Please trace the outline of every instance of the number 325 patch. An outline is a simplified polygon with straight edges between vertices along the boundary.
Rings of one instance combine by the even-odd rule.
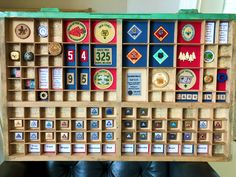
[[[94,48],[94,65],[112,65],[112,48]]]

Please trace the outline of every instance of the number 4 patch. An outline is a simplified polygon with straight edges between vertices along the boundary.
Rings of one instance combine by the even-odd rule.
[[[80,59],[79,57],[80,62],[88,62],[88,50],[85,50],[81,49],[80,52]]]

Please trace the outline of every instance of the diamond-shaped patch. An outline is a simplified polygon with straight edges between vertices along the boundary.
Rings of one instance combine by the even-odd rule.
[[[134,25],[127,31],[129,32],[127,32],[132,39],[136,40],[138,37],[142,32],[136,25]]]
[[[161,41],[162,42],[167,36],[169,34],[168,31],[165,30],[164,27],[160,26],[154,33],[155,37]]]
[[[141,54],[134,48],[127,54],[127,58],[134,64],[135,64],[142,58],[142,54]]]
[[[161,64],[168,58],[168,56],[164,51],[164,50],[160,48],[153,56],[158,63]]]

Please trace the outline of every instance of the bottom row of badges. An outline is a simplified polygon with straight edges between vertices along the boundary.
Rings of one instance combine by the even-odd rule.
[[[146,144],[122,144],[122,152],[125,153],[132,153],[136,152],[143,153],[159,153],[164,154],[165,152],[169,154],[194,154],[196,150],[197,154],[209,154],[209,150],[210,148],[208,144],[200,144],[196,145],[192,144],[185,144],[181,145],[177,144],[166,144],[168,145],[160,144],[152,144],[154,145]],[[59,153],[85,153],[87,148],[87,153],[115,153],[116,151],[116,145],[114,144],[91,144],[85,145],[87,144],[76,144],[72,145],[70,144],[61,144],[57,145],[55,144],[46,144],[42,145],[38,144],[29,144],[28,147],[28,152],[33,153],[40,153],[42,147],[44,153],[55,153],[57,149]]]

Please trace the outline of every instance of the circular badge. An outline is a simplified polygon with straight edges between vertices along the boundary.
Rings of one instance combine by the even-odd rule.
[[[195,30],[193,26],[191,24],[187,24],[183,27],[182,32],[182,36],[185,41],[190,41],[194,38],[195,34]]]
[[[25,24],[18,24],[15,28],[15,32],[16,36],[20,38],[21,39],[25,39],[29,37],[31,32],[30,28]]]
[[[48,93],[46,92],[40,92],[39,96],[41,100],[47,100],[48,97]]]
[[[204,78],[204,83],[208,84],[213,82],[213,76],[211,75],[205,75]]]
[[[55,56],[60,54],[62,50],[62,47],[60,43],[55,42],[51,42],[48,47],[49,52],[50,54]]]
[[[66,30],[66,34],[69,39],[74,42],[81,42],[86,38],[87,34],[87,29],[84,23],[83,23],[79,21],[74,21],[70,23],[69,23]]]
[[[46,26],[42,25],[41,24],[38,28],[38,33],[40,37],[45,38],[48,36],[48,28]]]
[[[23,57],[25,61],[32,61],[34,58],[34,54],[31,52],[25,52]]]
[[[97,40],[102,43],[108,43],[114,39],[115,35],[115,29],[114,27],[110,22],[106,21],[102,21],[98,23],[97,23],[94,30],[94,35]]]
[[[153,75],[152,83],[156,86],[156,87],[161,88],[165,87],[169,82],[169,77],[167,73],[165,72],[159,72]]]
[[[192,70],[188,69],[182,69],[184,70],[180,70],[177,75],[177,84],[180,89],[186,90],[190,89],[195,85],[196,81],[196,76],[194,72]]]
[[[113,77],[112,73],[108,70],[104,69],[99,69],[101,70],[96,71],[93,78],[94,79],[94,83],[97,88],[102,89],[106,89],[110,87],[113,83]]]
[[[204,62],[211,63],[209,62],[213,62],[215,56],[213,52],[214,51],[208,50],[207,49],[204,53]]]

